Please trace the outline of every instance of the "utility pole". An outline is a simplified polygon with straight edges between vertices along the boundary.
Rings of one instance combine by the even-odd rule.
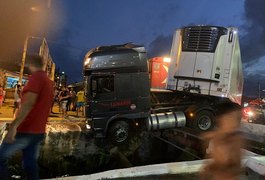
[[[26,57],[28,44],[28,41],[30,37],[27,35],[24,43],[22,58],[21,63],[20,73],[19,78],[19,82],[17,82],[21,85],[22,85],[22,81],[23,77],[24,69]],[[50,10],[51,4],[51,0],[47,0],[47,8],[49,8]]]
[[[22,85],[22,81],[24,70],[25,63],[26,57],[27,52],[28,42],[29,37],[27,35],[24,43],[22,58],[21,63],[20,73],[19,78],[19,82],[17,82],[21,85]]]
[[[51,4],[51,0],[48,0],[47,6],[50,10]]]

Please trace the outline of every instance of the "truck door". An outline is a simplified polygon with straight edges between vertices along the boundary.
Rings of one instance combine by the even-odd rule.
[[[111,108],[111,104],[115,98],[114,83],[114,75],[102,75],[98,76],[92,76],[91,80],[90,93],[91,100],[89,100],[90,102],[90,114],[93,118],[100,119],[104,119],[110,117],[115,113],[114,110],[116,110]]]

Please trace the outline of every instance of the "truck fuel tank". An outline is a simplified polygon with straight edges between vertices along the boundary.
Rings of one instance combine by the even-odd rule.
[[[169,128],[184,127],[186,124],[186,118],[184,113],[180,111],[176,111],[178,112],[168,112],[151,114],[148,119],[147,123],[147,127],[148,131],[154,130],[169,129]]]

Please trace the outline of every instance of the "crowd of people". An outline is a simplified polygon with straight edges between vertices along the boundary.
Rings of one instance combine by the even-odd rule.
[[[59,105],[59,112],[61,112],[63,118],[68,116],[68,111],[75,111],[77,116],[79,116],[81,111],[81,116],[84,116],[84,112],[85,110],[84,106],[85,104],[84,89],[82,89],[76,93],[73,88],[68,88],[65,87],[61,88],[55,88],[54,101],[53,106],[55,102],[56,103]],[[53,111],[53,107],[52,106],[51,112],[54,113]]]
[[[83,87],[80,91],[76,92],[73,88],[68,88],[64,87],[60,88],[55,87],[54,90],[54,100],[52,104],[51,113],[55,114],[56,113],[52,110],[54,109],[54,105],[57,104],[59,107],[59,112],[63,118],[69,117],[68,116],[68,111],[74,111],[76,112],[76,116],[84,116],[85,107],[85,96]],[[16,118],[18,112],[21,106],[21,99],[22,89],[23,87],[21,85],[17,84],[15,88],[14,95],[14,102],[13,117]],[[0,108],[1,108],[4,97],[2,94],[4,94],[0,86]]]

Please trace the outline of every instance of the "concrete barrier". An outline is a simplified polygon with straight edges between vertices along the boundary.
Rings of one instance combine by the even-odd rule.
[[[187,177],[184,179],[189,179],[189,176],[194,177],[190,179],[198,179],[198,174],[200,170],[209,160],[199,160],[195,161],[191,161],[171,163],[160,164],[143,166],[129,168],[123,169],[117,169],[103,172],[89,175],[77,176],[57,178],[54,179],[61,180],[85,180],[89,179],[90,180],[109,179],[130,178],[128,179],[136,178],[140,178],[144,179],[144,177],[156,177],[168,175],[183,175],[180,177]],[[250,153],[242,159],[242,169],[247,170],[242,173],[239,179],[243,180],[250,179],[255,179],[255,177],[259,177],[261,179],[265,177],[265,157]],[[251,171],[246,172],[249,168]],[[196,178],[194,175],[191,174],[196,174]]]
[[[259,156],[261,157],[256,157],[250,158],[247,160],[245,164],[246,168],[248,168],[252,171],[247,171],[254,177],[256,178],[254,179],[261,179],[265,178],[265,157],[263,156]],[[264,178],[261,178],[262,177]]]
[[[110,170],[104,172],[87,175],[67,177],[57,178],[55,179],[62,180],[84,180],[88,179],[92,180],[105,179],[123,179],[130,178],[128,179],[136,178],[140,178],[144,179],[144,177],[157,176],[173,175],[184,174],[187,178],[192,174],[196,174],[198,179],[198,174],[200,170],[209,160],[200,160],[196,161],[191,161],[171,163],[159,164],[143,166],[121,169]],[[263,180],[265,173],[265,156],[261,156],[252,152],[243,149],[244,156],[242,160],[242,164],[243,172],[239,179],[257,179],[256,177]],[[260,142],[264,142],[265,134],[264,132],[265,126],[256,124],[242,123],[241,130],[245,133],[251,137],[251,139],[259,140]]]
[[[242,132],[243,132],[245,137],[248,139],[260,142],[260,143],[264,143],[265,141],[265,125],[250,123],[241,123],[241,128],[240,128]]]
[[[92,180],[105,179],[126,178],[144,177],[151,176],[171,175],[174,174],[190,174],[199,172],[200,169],[205,162],[207,160],[200,160],[196,161],[192,161],[182,162],[171,163],[159,164],[143,166],[128,168],[111,170],[99,173],[88,175],[58,178],[55,179],[68,180],[88,180],[86,179]]]

